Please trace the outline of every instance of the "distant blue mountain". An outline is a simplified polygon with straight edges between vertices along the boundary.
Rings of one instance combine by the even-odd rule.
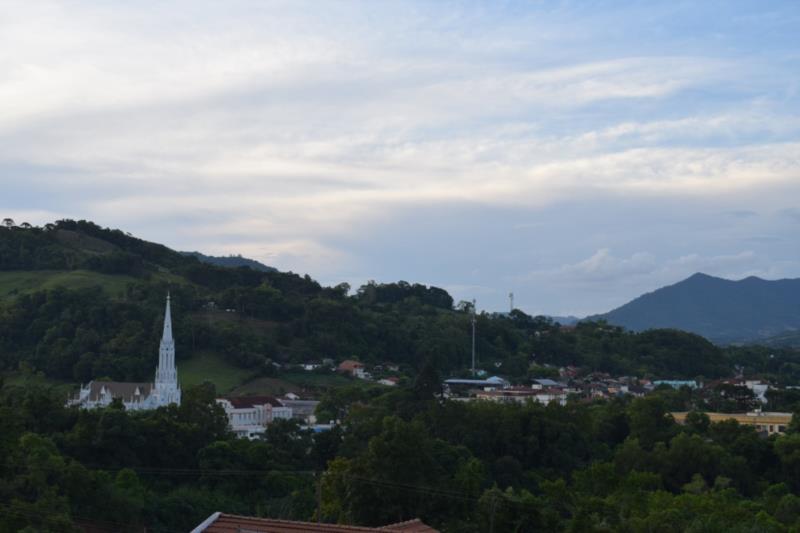
[[[219,266],[231,268],[247,267],[257,271],[266,272],[277,272],[278,270],[273,267],[265,265],[261,262],[238,255],[224,256],[208,256],[199,252],[195,251],[193,252],[179,252],[184,255],[195,257],[202,262]]]
[[[549,316],[547,317],[563,326],[572,326],[578,323],[581,319],[577,317],[569,315],[570,316]]]
[[[588,318],[595,319],[604,319],[611,323],[636,331],[655,328],[675,328],[696,333],[718,343],[748,342],[787,336],[793,337],[800,332],[800,279],[786,279],[770,281],[755,277],[750,277],[737,281],[728,280],[697,273],[683,281],[643,295],[622,306],[607,313]]]

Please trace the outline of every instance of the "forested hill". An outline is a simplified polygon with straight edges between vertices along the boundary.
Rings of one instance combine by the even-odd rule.
[[[254,270],[265,272],[274,272],[278,270],[273,267],[268,266],[258,261],[237,255],[223,256],[209,256],[195,251],[193,252],[181,252],[183,255],[192,256],[203,262],[219,266],[234,268],[241,267],[248,267]]]
[[[234,376],[274,376],[277,367],[311,361],[357,359],[369,364],[396,363],[411,378],[425,365],[442,375],[465,375],[471,360],[471,307],[465,302],[456,303],[444,289],[405,282],[367,284],[354,291],[346,284],[325,288],[305,274],[215,266],[116,230],[104,229],[90,222],[65,220],[42,227],[0,226],[0,371],[14,371],[23,364],[52,378],[73,382],[102,377],[135,381],[149,379],[155,366],[165,293],[172,291],[173,317],[179,363],[218,361]],[[794,351],[769,359],[764,351],[725,352],[697,335],[674,330],[658,330],[636,333],[598,322],[584,322],[567,329],[545,317],[531,317],[516,309],[505,317],[481,313],[477,317],[477,351],[479,368],[519,383],[561,365],[613,373],[664,378],[731,375],[735,363],[756,372],[781,373],[785,380],[800,374],[800,359]],[[215,371],[197,363],[202,378]]]
[[[769,281],[754,277],[733,281],[698,273],[685,280],[644,295],[608,313],[592,318],[601,319],[637,331],[653,328],[675,328],[696,333],[716,342],[746,342],[800,332],[800,279],[788,279]]]
[[[119,230],[106,229],[88,221],[61,220],[40,228],[24,224],[15,227],[12,220],[5,218],[0,235],[0,270],[68,270],[85,269],[103,273],[141,275],[161,269],[186,268],[199,262],[194,258],[186,257],[162,245],[141,240]]]

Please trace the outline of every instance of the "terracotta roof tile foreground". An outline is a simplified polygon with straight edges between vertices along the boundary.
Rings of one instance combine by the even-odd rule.
[[[407,521],[401,522],[384,526],[378,529],[384,531],[393,531],[405,533],[438,533],[438,531],[424,523],[419,518]]]
[[[428,526],[418,519],[392,524],[377,528],[306,522],[292,521],[231,515],[222,513],[215,513],[194,529],[191,533],[332,533],[365,532],[428,533],[438,533],[438,531]]]

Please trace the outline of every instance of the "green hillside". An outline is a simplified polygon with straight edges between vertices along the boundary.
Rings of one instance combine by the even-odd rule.
[[[150,379],[155,366],[166,292],[172,293],[174,331],[182,381],[188,385],[210,380],[222,391],[280,390],[284,385],[317,390],[354,384],[341,376],[292,373],[293,365],[308,361],[357,359],[369,365],[394,362],[412,379],[421,368],[440,376],[467,375],[471,357],[471,310],[468,305],[455,305],[451,296],[440,288],[408,283],[369,283],[352,292],[346,284],[325,288],[305,274],[215,266],[152,243],[84,221],[60,221],[42,228],[0,228],[0,372],[13,372],[24,364],[50,378],[68,382],[84,382],[100,377],[133,381]],[[476,344],[479,368],[524,383],[541,365],[572,366],[615,374],[673,378],[730,375],[734,361],[729,354],[697,335],[671,329],[635,333],[599,322],[584,322],[566,330],[546,317],[531,317],[517,309],[506,316],[477,315]],[[755,371],[771,372],[783,361],[800,376],[800,356],[792,350],[777,350],[777,360],[759,360]]]
[[[202,262],[218,266],[233,268],[244,267],[248,267],[254,270],[265,272],[275,272],[278,270],[273,267],[268,266],[258,261],[243,257],[241,255],[219,256],[209,256],[196,251],[192,252],[181,252],[182,254],[195,257]]]

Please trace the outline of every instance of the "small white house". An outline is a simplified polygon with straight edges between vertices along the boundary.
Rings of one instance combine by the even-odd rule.
[[[747,380],[743,383],[745,387],[752,391],[757,400],[761,403],[764,404],[768,403],[768,399],[766,397],[766,393],[770,387],[768,383],[763,382],[760,380]]]

